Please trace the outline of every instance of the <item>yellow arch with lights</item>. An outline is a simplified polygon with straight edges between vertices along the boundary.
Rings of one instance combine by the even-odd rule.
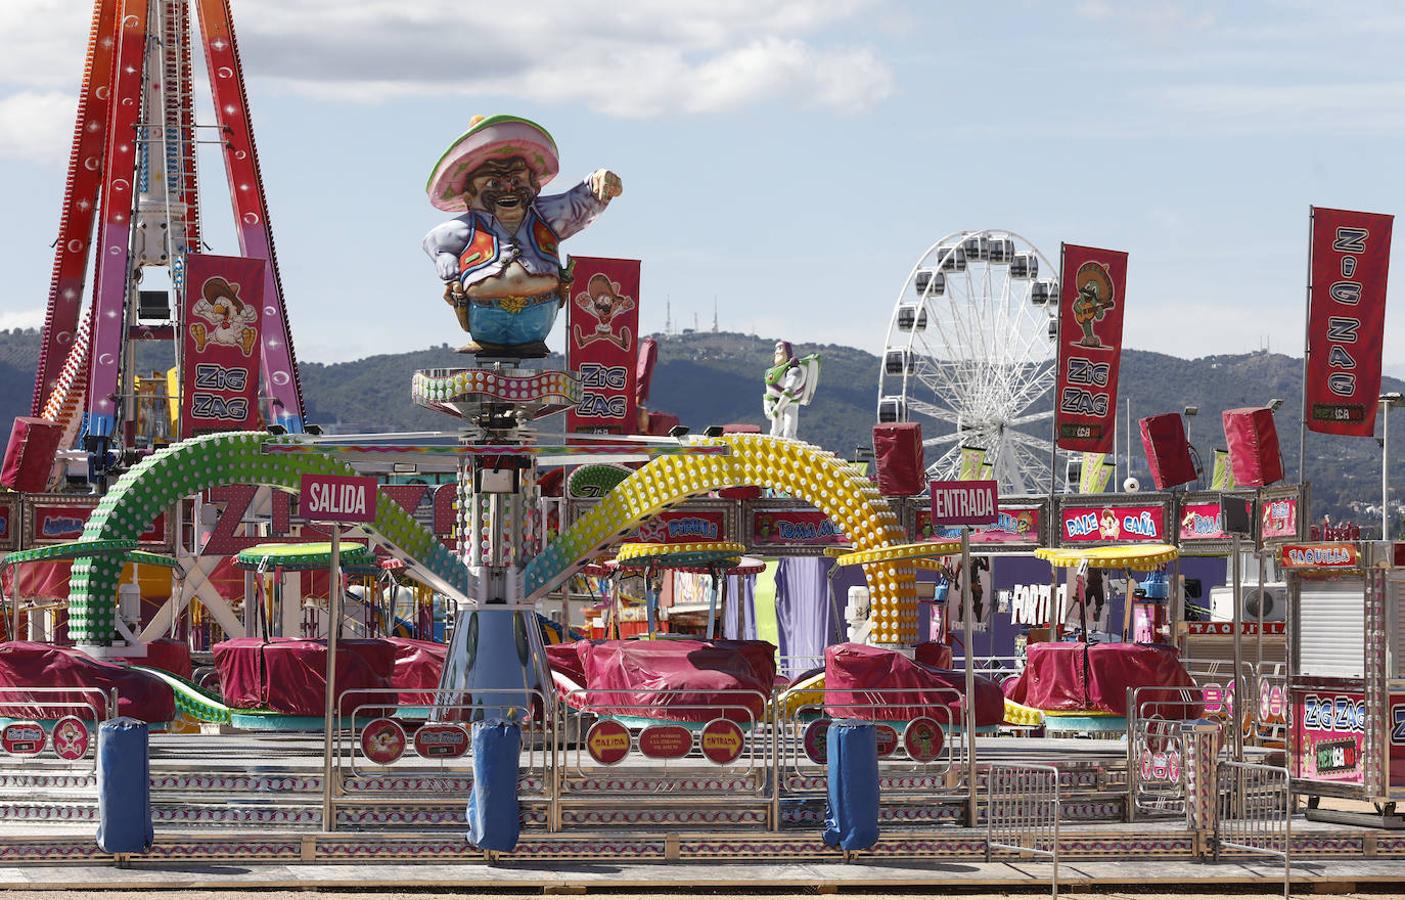
[[[815,446],[798,441],[752,434],[693,439],[695,444],[729,446],[728,454],[675,455],[656,458],[620,483],[527,565],[525,590],[535,599],[554,589],[603,548],[632,532],[641,522],[692,497],[723,488],[756,485],[782,491],[819,509],[846,534],[857,552],[904,543],[905,534],[898,517],[861,468]],[[918,634],[915,574],[911,559],[878,560],[863,564],[875,618],[874,639],[881,644],[912,645]]]

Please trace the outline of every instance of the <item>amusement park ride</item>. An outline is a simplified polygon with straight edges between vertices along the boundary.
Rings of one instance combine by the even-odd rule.
[[[515,116],[476,117],[433,168],[426,190],[434,207],[458,214],[423,239],[446,301],[469,336],[464,366],[413,373],[413,402],[457,420],[444,432],[331,436],[306,423],[228,0],[96,0],[31,417],[17,421],[6,458],[8,522],[25,524],[0,567],[13,574],[0,667],[0,744],[27,765],[51,745],[64,768],[2,769],[10,786],[97,785],[85,735],[120,712],[162,730],[157,814],[164,826],[194,820],[321,830],[312,855],[415,853],[383,842],[387,825],[463,826],[465,798],[473,846],[491,854],[523,846],[540,858],[620,854],[709,857],[716,849],[687,829],[742,830],[733,852],[765,858],[863,850],[894,855],[1146,852],[1199,857],[1206,849],[1287,856],[1316,846],[1289,831],[1292,791],[1392,803],[1405,789],[1395,733],[1402,633],[1376,627],[1402,604],[1401,547],[1302,544],[1307,492],[1265,481],[1243,491],[1039,495],[1053,443],[1033,433],[1055,414],[1038,408],[1058,381],[1050,348],[1062,295],[1049,258],[1011,231],[960,231],[937,241],[908,276],[890,326],[879,393],[879,426],[940,422],[933,467],[922,465],[920,432],[904,479],[881,457],[879,477],[797,438],[798,408],[815,398],[820,362],[780,341],[763,386],[772,435],[734,426],[648,437],[628,422],[607,433],[544,428],[544,419],[579,411],[602,362],[559,370],[536,366],[561,307],[595,318],[570,325],[568,343],[623,355],[619,373],[635,371],[638,287],[578,259],[563,266],[558,243],[591,224],[624,189],[620,176],[601,168],[557,195],[540,191],[558,173],[558,148],[544,128]],[[857,570],[854,643],[825,642],[821,656],[780,660],[769,642],[717,635],[726,578],[752,578],[776,558],[789,565]],[[1187,556],[1233,557],[1233,596],[1241,591],[1240,541],[1289,571],[1287,627],[1264,621],[1184,622]],[[998,566],[1033,562],[1044,601],[1008,610],[1028,625],[1022,672],[977,664],[974,632],[995,618],[972,555]],[[202,254],[195,146],[203,140],[221,144],[240,243],[237,258]],[[342,640],[345,572],[412,581],[441,602],[422,605],[413,640],[396,634],[398,610],[361,593],[364,639]],[[674,572],[708,576],[713,591],[700,635],[672,632],[659,600]],[[614,582],[600,640],[573,640],[571,597],[579,575],[606,575]],[[1365,596],[1367,613],[1349,621],[1379,653],[1333,659],[1319,635],[1352,642],[1313,611]],[[191,9],[197,15],[217,120],[195,122]],[[23,567],[72,562],[60,597],[24,598]],[[167,341],[177,363],[158,392],[138,374],[136,347]],[[1097,277],[1082,287],[1081,348],[1108,351],[1089,325],[1111,304]],[[1152,818],[1187,826],[1061,836],[1057,823]],[[643,575],[645,627],[623,636],[619,578]],[[209,773],[188,771],[180,731],[217,733]],[[242,569],[242,616],[209,585],[218,559]],[[140,569],[174,571],[167,594],[143,606]],[[301,572],[329,569],[325,609],[301,596]],[[1094,624],[1114,580],[1124,595],[1122,626]],[[32,856],[72,858],[72,838],[36,838]],[[442,487],[388,484],[391,472],[445,475]],[[187,842],[193,856],[262,854],[234,841],[223,849]],[[54,508],[79,521],[81,535],[38,526]],[[204,783],[229,795],[221,810],[187,800]],[[203,659],[195,611],[224,636]],[[1322,725],[1326,692],[1359,716]],[[13,806],[68,819],[62,803],[6,799]],[[949,508],[922,491],[960,474]],[[562,621],[544,623],[548,597],[562,600]],[[284,790],[296,812],[258,805]],[[820,586],[795,602],[829,606]],[[572,831],[585,839],[570,847],[547,838]],[[822,841],[795,837],[825,821]],[[1317,732],[1289,708],[1317,713]],[[286,758],[282,769],[239,762]]]

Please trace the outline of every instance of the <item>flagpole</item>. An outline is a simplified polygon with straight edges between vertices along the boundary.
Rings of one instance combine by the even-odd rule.
[[[1055,345],[1055,377],[1053,405],[1053,414],[1051,418],[1051,447],[1049,492],[1052,512],[1052,502],[1056,491],[1059,405],[1060,401],[1058,387],[1062,373],[1059,369],[1062,355],[1062,330],[1064,305],[1063,296],[1068,287],[1064,284],[1066,244],[1061,241],[1059,273],[1060,277],[1059,304],[1055,321],[1056,328]]]
[[[1313,282],[1313,244],[1315,220],[1315,206],[1310,206],[1309,227],[1309,248],[1306,284],[1304,340],[1304,353],[1301,390],[1299,460],[1299,476],[1298,481],[1300,485],[1305,482],[1305,462],[1308,413],[1307,404],[1307,384],[1310,349],[1311,305]]]

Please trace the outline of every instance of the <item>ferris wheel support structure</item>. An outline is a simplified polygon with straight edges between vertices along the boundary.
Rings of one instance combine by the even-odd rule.
[[[1049,432],[1054,381],[1053,332],[1057,319],[1058,290],[1053,262],[1028,240],[1008,229],[954,231],[933,243],[918,259],[903,282],[890,320],[880,372],[878,421],[922,421],[930,478],[957,478],[964,456],[1009,493],[1035,493],[1046,483],[1054,451]]]

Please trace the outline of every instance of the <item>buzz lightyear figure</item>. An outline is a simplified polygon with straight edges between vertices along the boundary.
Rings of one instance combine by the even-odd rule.
[[[811,354],[801,358],[796,357],[789,341],[778,341],[775,346],[774,365],[765,373],[765,392],[763,402],[763,413],[772,421],[770,435],[791,439],[797,438],[799,407],[811,404],[819,378],[819,354]]]

